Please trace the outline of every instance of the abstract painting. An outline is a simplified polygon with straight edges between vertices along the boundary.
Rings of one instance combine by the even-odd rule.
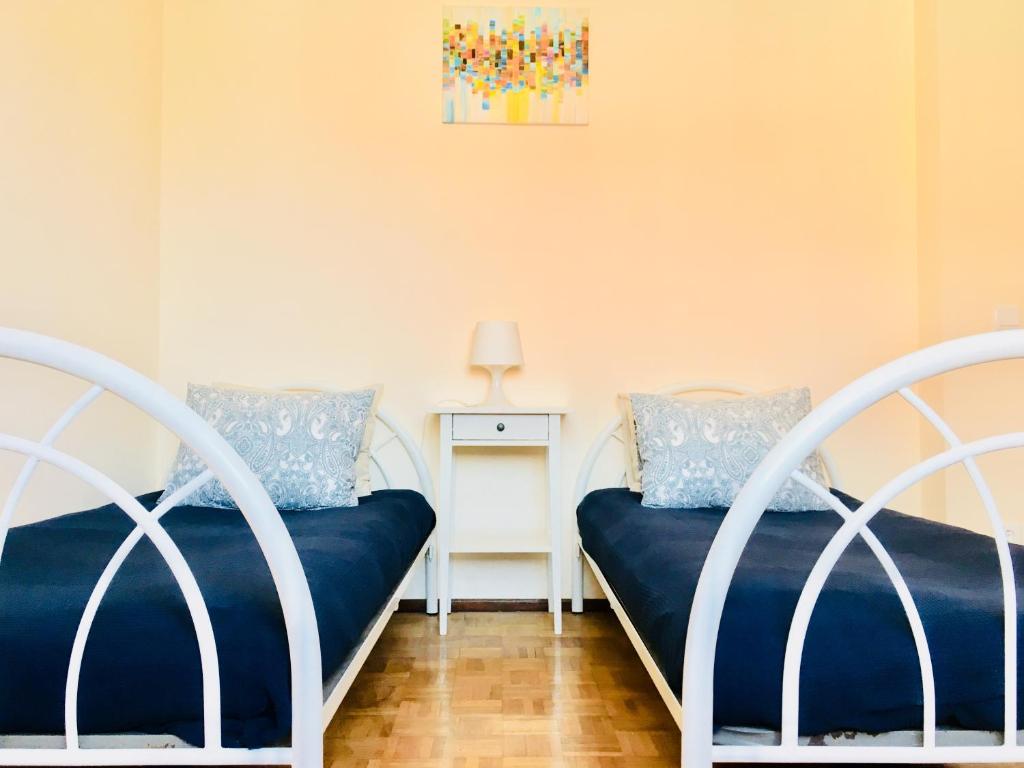
[[[444,7],[442,28],[442,118],[445,123],[580,124],[588,123],[589,57],[589,23],[587,10],[543,8]]]

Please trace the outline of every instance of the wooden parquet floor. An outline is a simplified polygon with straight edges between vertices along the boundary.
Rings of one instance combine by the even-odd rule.
[[[423,768],[446,765],[455,768],[530,768],[548,766],[618,768],[679,766],[680,735],[613,614],[607,612],[564,616],[564,635],[553,636],[547,613],[452,613],[448,637],[438,637],[436,618],[413,614],[396,614],[326,733],[325,764],[330,768]]]

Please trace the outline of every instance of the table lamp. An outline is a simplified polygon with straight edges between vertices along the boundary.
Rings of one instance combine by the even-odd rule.
[[[491,384],[487,398],[479,405],[494,406],[511,406],[502,389],[503,377],[506,369],[523,365],[523,355],[517,321],[479,321],[475,328],[469,365],[487,368],[491,375]]]

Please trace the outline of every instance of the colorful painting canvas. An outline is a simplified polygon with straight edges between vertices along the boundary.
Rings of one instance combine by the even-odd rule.
[[[443,62],[442,69],[443,121],[447,123],[583,124],[588,123],[589,59],[589,23],[587,11],[580,9],[465,7],[444,7],[443,12],[442,35]]]

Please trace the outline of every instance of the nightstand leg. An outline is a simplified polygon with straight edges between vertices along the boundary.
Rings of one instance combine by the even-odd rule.
[[[452,597],[454,578],[454,562],[449,556],[448,571],[448,583],[449,585],[447,601],[447,612],[452,614]]]
[[[555,602],[554,581],[553,577],[548,579],[547,600],[547,612],[554,615],[555,609]],[[555,569],[553,553],[548,555],[548,562],[549,574],[553,573]]]
[[[453,494],[452,489],[453,476],[452,447],[452,418],[450,414],[442,414],[440,421],[440,485],[438,517],[438,532],[439,554],[438,565],[439,629],[440,635],[446,635],[448,627],[448,615],[450,611],[450,538]]]
[[[561,537],[562,515],[560,493],[561,478],[560,467],[560,429],[561,419],[559,415],[552,414],[548,416],[549,424],[549,442],[547,455],[549,496],[548,502],[549,510],[550,545],[550,584],[551,604],[554,620],[554,633],[559,636],[562,632],[561,583]]]

